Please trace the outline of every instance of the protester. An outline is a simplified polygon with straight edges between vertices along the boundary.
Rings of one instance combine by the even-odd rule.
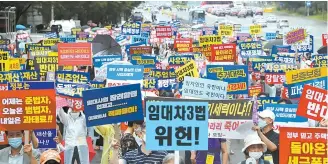
[[[163,163],[161,164],[175,164],[175,154],[171,153],[167,154],[163,160]],[[179,160],[179,164],[184,164],[186,163],[182,160],[184,159],[178,158],[180,159],[176,159]]]
[[[276,103],[279,104],[292,104],[291,100],[287,99],[281,99]]]
[[[252,129],[257,132],[257,133],[260,138],[267,146],[267,150],[264,155],[264,157],[266,157],[269,159],[271,159],[271,157],[274,164],[279,164],[279,134],[277,133],[273,130],[273,126],[275,118],[275,114],[270,110],[268,109],[258,113],[259,119],[258,125],[253,127]]]
[[[53,150],[49,149],[51,150],[48,150],[42,153],[41,156],[40,160],[40,164],[59,164],[61,163],[61,159],[59,153],[57,151]]]
[[[1,150],[0,151],[0,162],[2,162],[10,164],[37,164],[38,162],[35,158],[32,153],[32,145],[30,144],[23,145],[24,131],[22,130],[18,130],[16,131],[6,131],[6,134],[10,147],[5,148]]]
[[[229,153],[227,149],[226,139],[216,138],[209,138],[208,141],[208,151],[192,151],[191,154],[191,159],[192,163],[199,164],[205,164],[206,162],[207,156],[210,155],[214,156],[214,163],[217,164],[221,164],[221,159],[220,157],[222,152],[222,164],[228,164],[228,159]]]
[[[87,130],[85,116],[83,112],[77,111],[73,111],[70,107],[67,114],[63,109],[64,108],[60,109],[59,109],[58,113],[60,120],[65,126],[65,131],[64,138],[65,142],[64,159],[64,163],[73,163],[76,161],[80,164],[84,164],[89,162],[89,158],[88,147],[86,139],[87,135]]]
[[[246,159],[238,164],[249,164],[248,161],[250,161],[253,159],[257,162],[253,164],[270,164],[270,162],[262,159],[260,158],[264,155],[262,154],[267,151],[267,147],[265,143],[261,141],[261,140],[257,133],[252,133],[254,134],[249,134],[249,135],[245,137],[244,141],[245,145],[242,151],[245,155]]]

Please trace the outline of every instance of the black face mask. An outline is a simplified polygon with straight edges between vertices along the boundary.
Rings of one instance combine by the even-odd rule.
[[[54,160],[50,160],[45,163],[46,164],[61,164],[59,163],[58,162]]]

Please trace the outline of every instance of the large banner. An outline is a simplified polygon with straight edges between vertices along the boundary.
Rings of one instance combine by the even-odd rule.
[[[61,66],[92,66],[92,56],[91,43],[58,43],[58,65]]]
[[[208,102],[194,102],[190,101],[178,102],[169,102],[148,102],[146,105],[146,121],[147,123],[146,128],[147,140],[146,149],[149,150],[208,150],[208,140],[206,135],[205,135],[208,131],[207,125],[208,115]]]
[[[328,137],[326,128],[307,128],[285,127],[281,127],[280,132],[279,139],[280,143],[279,144],[279,163],[284,164],[299,164],[303,163],[316,164],[314,163],[321,164],[328,164],[327,151],[328,147],[327,142]]]
[[[236,60],[236,45],[234,44],[222,44],[220,45],[212,45],[211,48],[211,61],[214,62],[235,62]]]
[[[124,122],[126,121],[143,120],[142,104],[141,93],[141,89],[140,84],[132,84],[130,85],[122,86],[106,88],[90,90],[83,91],[83,102],[85,110],[84,110],[86,117],[86,123],[87,127],[116,123]]]
[[[199,73],[197,67],[197,66],[194,60],[191,60],[191,61],[187,63],[183,66],[175,70],[175,71],[178,81],[179,82],[183,81],[185,76],[195,77],[197,78],[199,77]]]

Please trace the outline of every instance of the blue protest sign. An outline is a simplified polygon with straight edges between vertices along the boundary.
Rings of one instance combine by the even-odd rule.
[[[132,36],[132,43],[143,42],[145,42],[147,45],[148,43],[149,38],[147,37],[136,36]]]
[[[276,117],[274,122],[287,122],[285,123],[292,122],[307,122],[308,120],[307,118],[299,116],[296,115],[296,113],[298,106],[297,104],[273,104],[267,103],[265,104],[264,105],[263,110],[269,110],[273,111]]]
[[[258,56],[262,55],[262,43],[259,41],[252,41],[250,42],[242,42],[238,43],[240,51],[240,53],[242,57],[243,58],[247,58],[251,56]]]
[[[84,110],[86,117],[86,123],[87,127],[109,124],[138,120],[143,120],[143,114],[141,94],[141,89],[140,84],[130,84],[132,85],[127,85],[115,87],[106,88],[89,90],[83,91],[83,98]]]
[[[150,35],[149,32],[142,32],[140,36],[143,37],[149,38]]]
[[[311,58],[313,62],[313,66],[314,68],[319,67],[327,67],[328,65],[328,55],[326,54],[315,54],[317,55],[312,55]]]
[[[310,80],[308,80],[301,82],[290,84],[286,84],[286,85],[288,88],[288,94],[290,99],[299,98],[300,98],[302,94],[303,88],[306,85],[310,85],[315,87],[320,88],[327,90],[328,88],[328,82],[327,77],[323,77],[321,78]]]
[[[51,33],[46,33],[45,36],[47,38],[57,38],[58,37],[56,33],[57,32],[49,32]]]
[[[287,45],[274,45],[272,46],[271,55],[281,53],[292,53],[293,51],[291,50],[291,46]]]
[[[156,87],[157,89],[168,90],[173,88],[173,84],[177,83],[176,82],[176,79],[174,78],[169,79],[165,78],[167,79],[160,78],[156,78]],[[182,89],[182,84],[181,87]]]
[[[116,42],[120,42],[125,40],[128,38],[126,36],[122,35],[118,35],[115,39]]]
[[[287,71],[291,70],[295,70],[297,69],[297,65],[293,64],[280,63],[272,62],[271,63],[267,63],[265,66],[265,73],[285,73]]]
[[[143,78],[143,74],[144,70],[143,66],[133,65],[107,65],[107,79],[120,80],[142,80]]]
[[[140,35],[141,31],[141,23],[137,22],[126,22],[122,25],[121,30],[123,35]]]
[[[149,150],[208,150],[208,136],[203,134],[208,134],[208,102],[194,102],[190,101],[186,102],[181,101],[179,102],[146,102],[146,123],[147,121],[146,130],[147,140],[146,149]]]
[[[192,60],[196,60],[195,59],[194,55],[184,55],[180,56],[170,56],[168,59],[169,65],[183,65],[187,63]]]
[[[92,88],[105,88],[105,84],[106,86],[105,82],[94,81],[90,81],[89,84],[91,87]]]
[[[84,84],[70,83],[60,82],[56,81],[56,91],[58,95],[68,96],[76,98],[82,98],[82,91],[87,90],[91,88],[88,84]]]
[[[267,32],[265,36],[266,40],[272,40],[276,39],[276,33],[274,32]]]
[[[22,80],[22,78],[19,73],[15,72],[17,73],[11,72],[0,72],[0,84],[7,84],[9,82],[21,82]]]
[[[67,71],[56,71],[55,73],[56,79],[58,82],[75,83],[88,83],[90,80],[90,74],[85,72],[81,72]]]
[[[228,94],[248,94],[248,80],[249,82],[248,76],[249,78],[248,70],[248,66],[244,65],[207,65],[206,67],[206,71],[207,79],[218,80],[225,81],[223,82],[228,82]]]
[[[56,134],[56,129],[48,129],[46,130],[34,130],[35,136],[37,137],[39,144],[38,143],[38,148],[44,149],[48,149],[57,148],[57,144],[54,140],[54,137],[55,139],[57,132]]]
[[[310,45],[299,45],[291,46],[291,50],[294,54],[296,52],[296,48],[297,48],[299,53],[303,53],[307,52],[311,53],[315,52],[313,51],[314,49],[314,39],[312,35],[310,35],[309,44]]]
[[[145,69],[148,68],[155,68],[155,63],[156,65],[157,60],[156,56],[152,56],[140,55],[133,55],[130,62],[134,65],[140,65],[144,66]],[[150,72],[150,69],[149,70],[148,72]]]
[[[15,71],[10,71],[14,74],[19,74],[20,77],[22,81],[40,81],[40,71],[38,70],[17,70]]]
[[[28,82],[12,82],[8,83],[8,90],[33,90],[50,89],[54,89],[55,87],[54,82],[30,82],[26,81]]]
[[[122,56],[120,55],[105,55],[103,56],[99,56],[93,57],[93,63],[94,67],[98,67],[99,68],[106,63],[109,63],[115,61],[122,61]]]
[[[64,42],[65,43],[75,43],[76,41],[76,36],[62,36],[64,37],[60,37],[60,41]]]
[[[258,106],[258,111],[263,111],[263,105],[266,104],[277,104],[277,102],[282,98],[278,97],[259,97],[257,98]]]
[[[152,78],[144,78],[143,81],[143,90],[147,90],[156,89],[157,83],[156,79]]]

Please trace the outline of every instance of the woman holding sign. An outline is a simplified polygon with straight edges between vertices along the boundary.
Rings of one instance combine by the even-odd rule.
[[[222,151],[222,164],[228,164],[228,158],[229,156],[227,148],[226,139],[218,138],[209,138],[208,141],[208,151],[192,151],[191,154],[191,160],[193,164],[203,164],[210,163],[217,164],[221,164],[220,154]]]

